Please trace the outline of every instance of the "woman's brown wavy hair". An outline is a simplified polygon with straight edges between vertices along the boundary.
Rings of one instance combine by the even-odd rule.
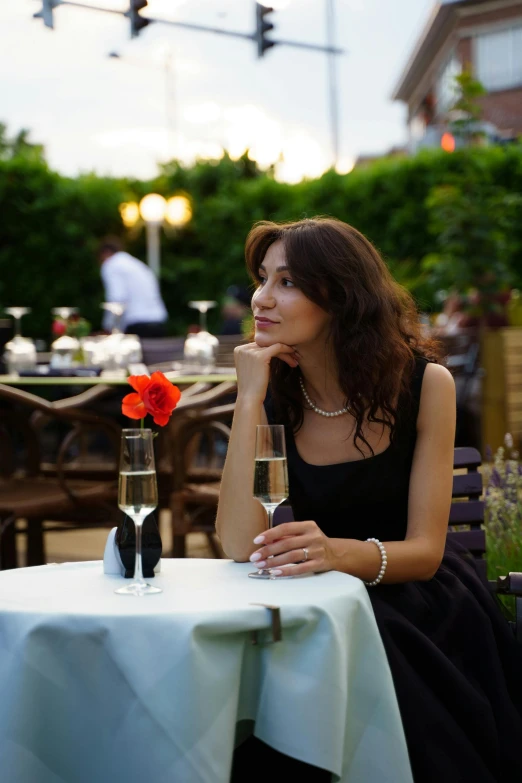
[[[351,407],[356,422],[354,442],[360,452],[359,441],[373,451],[363,434],[363,420],[380,423],[389,428],[392,441],[400,415],[405,413],[404,406],[398,406],[399,399],[407,399],[416,356],[438,362],[439,352],[436,342],[423,336],[417,309],[410,294],[392,278],[388,268],[375,248],[359,231],[342,221],[328,217],[316,217],[288,223],[259,222],[251,230],[246,241],[245,252],[247,267],[253,280],[259,282],[259,269],[269,247],[278,240],[283,243],[288,267],[293,281],[306,297],[332,315],[330,339],[338,364],[339,383]],[[276,420],[290,424],[295,433],[303,423],[302,397],[298,380],[300,371],[275,358],[272,362],[270,383]]]

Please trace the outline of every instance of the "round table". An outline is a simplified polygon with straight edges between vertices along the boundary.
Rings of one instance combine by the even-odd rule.
[[[257,737],[282,752],[333,772],[333,780],[353,783],[412,783],[404,735],[390,672],[366,589],[360,580],[335,572],[294,580],[264,581],[247,578],[252,565],[220,560],[164,559],[154,583],[163,588],[163,593],[140,598],[116,595],[113,590],[125,580],[104,574],[101,562],[54,565],[0,572],[0,767],[4,783],[228,783],[234,744],[253,729]],[[283,640],[272,643],[271,612],[257,603],[280,606]],[[256,630],[259,644],[251,643]]]

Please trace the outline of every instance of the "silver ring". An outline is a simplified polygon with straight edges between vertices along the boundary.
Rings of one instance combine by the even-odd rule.
[[[308,549],[306,548],[302,548],[302,550],[305,556],[303,561],[300,562],[306,562],[308,559]]]

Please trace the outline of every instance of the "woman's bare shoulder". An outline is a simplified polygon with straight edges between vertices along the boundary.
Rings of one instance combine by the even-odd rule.
[[[447,368],[440,364],[429,362],[426,367],[423,382],[423,391],[426,386],[428,390],[437,389],[443,389],[450,390],[455,388],[455,385],[453,377]]]
[[[426,367],[424,374],[421,393],[419,413],[417,424],[420,429],[424,424],[436,422],[447,417],[453,418],[456,407],[456,401],[455,382],[450,372],[444,366],[430,362]]]

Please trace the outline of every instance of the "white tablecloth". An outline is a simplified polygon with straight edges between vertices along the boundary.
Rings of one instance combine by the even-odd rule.
[[[256,736],[280,751],[333,772],[333,780],[348,783],[411,783],[412,777],[392,679],[367,593],[360,580],[335,572],[295,580],[269,581],[247,579],[251,566],[226,560],[162,560],[162,572],[154,580],[165,592],[141,598],[116,595],[113,591],[124,579],[103,575],[101,562],[47,566],[0,572],[0,780],[8,783],[228,783],[237,723],[252,720]],[[250,604],[258,602],[280,605],[284,641],[269,645],[270,611]],[[251,644],[251,631],[261,629],[259,646]]]

